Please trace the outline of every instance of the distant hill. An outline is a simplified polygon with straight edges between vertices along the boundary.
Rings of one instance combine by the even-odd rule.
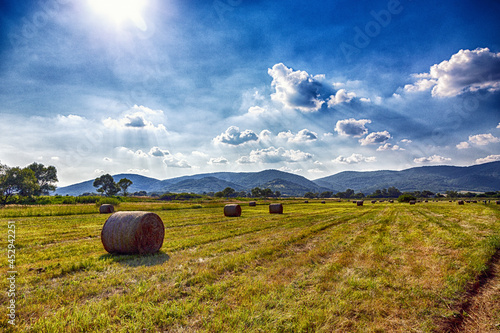
[[[444,192],[448,190],[461,191],[478,191],[483,192],[500,190],[500,162],[493,162],[466,167],[446,166],[428,166],[412,168],[400,171],[387,171],[355,172],[349,171],[343,172],[330,176],[314,180],[317,185],[327,187],[335,191],[344,191],[349,188],[367,194],[372,193],[376,190],[386,188],[393,186],[402,191],[429,190],[435,192]]]
[[[229,172],[207,173],[161,180],[133,174],[121,174],[113,176],[116,182],[123,178],[129,178],[133,183],[128,190],[132,193],[138,191],[154,192],[159,193],[171,192],[178,193],[183,192],[202,193],[222,191],[225,187],[230,187],[238,191],[249,191],[254,187],[269,188],[288,196],[300,196],[309,191],[321,193],[325,191],[342,192],[349,188],[369,195],[376,190],[393,186],[402,191],[428,190],[434,192],[444,192],[448,190],[463,191],[476,191],[483,192],[500,190],[500,161],[483,164],[466,167],[444,166],[429,166],[419,167],[398,171],[344,172],[311,181],[302,176],[276,170],[266,170],[258,172],[247,172],[239,173]],[[78,195],[88,192],[97,191],[92,185],[94,180],[84,182],[64,187],[58,188],[55,193],[63,195]]]

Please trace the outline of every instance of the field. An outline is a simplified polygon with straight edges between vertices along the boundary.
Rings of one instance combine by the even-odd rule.
[[[9,325],[7,316],[9,299],[6,292],[0,294],[0,328],[7,332],[315,332],[432,332],[445,331],[461,318],[460,311],[474,282],[484,277],[500,247],[500,205],[479,203],[460,206],[453,202],[432,202],[413,205],[386,202],[373,204],[366,202],[361,208],[350,202],[329,202],[322,204],[313,199],[309,204],[298,201],[284,201],[284,215],[269,214],[266,202],[260,200],[256,208],[242,202],[243,216],[235,218],[223,217],[223,203],[122,203],[116,210],[145,210],[157,212],[165,224],[165,239],[160,253],[144,256],[106,254],[100,239],[100,231],[107,216],[98,214],[96,205],[72,205],[6,208],[0,209],[1,247],[7,249],[7,221],[14,221],[16,228],[16,326]],[[489,324],[492,332],[500,328],[500,311],[497,307]],[[4,249],[0,269],[3,277],[8,275],[7,253]],[[8,279],[1,278],[2,290],[9,290]]]

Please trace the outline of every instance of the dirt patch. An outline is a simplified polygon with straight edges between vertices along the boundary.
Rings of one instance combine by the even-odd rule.
[[[483,273],[471,287],[457,306],[457,311],[458,315],[452,319],[442,323],[438,332],[467,333],[471,333],[475,332],[480,333],[500,333],[500,251],[497,251],[490,262],[489,269]]]

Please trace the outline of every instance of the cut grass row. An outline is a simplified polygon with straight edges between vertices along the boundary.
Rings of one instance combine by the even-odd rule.
[[[474,205],[460,207],[446,203],[432,203],[414,206],[399,204],[357,206],[347,203],[330,205],[312,204],[286,205],[284,215],[269,215],[266,206],[245,209],[241,218],[224,218],[220,207],[157,211],[166,226],[165,242],[160,253],[152,256],[113,256],[105,253],[98,237],[105,217],[96,213],[69,217],[17,218],[18,272],[18,326],[10,328],[4,316],[0,321],[1,327],[15,331],[41,332],[132,331],[190,331],[213,332],[227,331],[306,332],[380,332],[385,331],[430,332],[438,328],[439,322],[457,314],[453,307],[471,281],[486,268],[491,257],[500,247],[500,212],[497,207]],[[0,298],[1,304],[6,304],[7,297],[4,293]],[[4,290],[8,281],[1,281]]]

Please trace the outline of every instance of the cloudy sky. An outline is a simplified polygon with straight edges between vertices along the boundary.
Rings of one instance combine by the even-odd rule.
[[[102,174],[131,172],[162,179],[197,173],[224,171],[256,171],[274,169],[292,172],[314,179],[346,170],[395,170],[424,165],[472,165],[500,159],[500,1],[426,1],[396,0],[366,1],[152,0],[52,0],[30,1],[3,0],[0,4],[0,163],[12,166],[25,166],[35,161],[57,167],[61,186],[94,178]]]

